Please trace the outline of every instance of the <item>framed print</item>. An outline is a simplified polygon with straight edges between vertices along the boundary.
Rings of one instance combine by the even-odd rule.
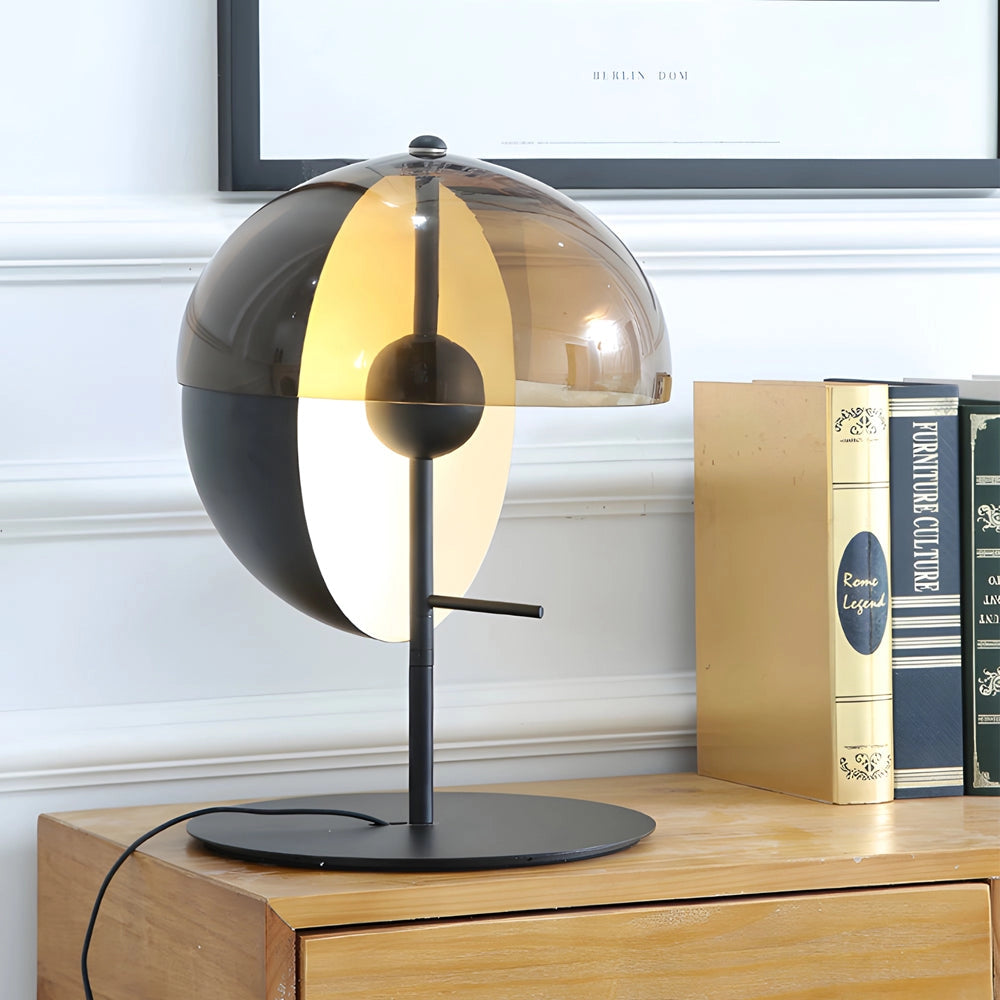
[[[280,190],[351,161],[403,151],[416,134],[437,134],[458,154],[490,160],[565,189],[989,189],[1000,187],[998,108],[998,0],[502,0],[387,0],[366,9],[323,0],[219,0],[220,189]]]

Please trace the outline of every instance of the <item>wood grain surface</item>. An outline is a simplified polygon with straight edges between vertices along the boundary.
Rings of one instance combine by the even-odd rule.
[[[988,1000],[992,996],[988,888],[984,883],[665,905],[456,922],[439,922],[302,936],[302,1000],[436,1000],[443,996],[474,1000],[599,1000],[620,996],[634,1000],[762,1000],[777,997],[871,1000],[902,996],[909,1000]]]
[[[116,876],[102,906],[91,947],[90,968],[96,998],[218,997],[227,1000],[262,1000],[267,978],[267,908],[262,900],[141,855],[130,860]],[[70,827],[43,817],[39,824],[38,949],[38,1000],[79,1000],[83,997],[79,957],[86,925],[100,883],[121,849],[101,839],[81,836]]]
[[[991,905],[993,940],[993,949],[994,997],[1000,997],[1000,876],[991,880]]]
[[[988,897],[987,883],[1000,877],[1000,800],[980,797],[904,800],[876,805],[834,806],[693,775],[662,775],[489,787],[502,790],[596,799],[639,809],[655,817],[657,830],[633,848],[601,858],[536,868],[425,874],[295,870],[242,862],[208,853],[177,826],[144,845],[112,882],[93,944],[93,972],[99,1000],[173,1000],[202,994],[228,1000],[295,1000],[297,946],[309,956],[306,932],[412,921],[536,914],[571,908],[692,903],[694,914],[709,903],[754,895],[829,893],[833,890],[980,882],[979,897]],[[79,1000],[79,943],[98,885],[121,849],[145,831],[191,807],[173,805],[91,811],[42,817],[39,823],[39,1000]],[[895,914],[909,927],[920,915],[913,909]],[[766,907],[746,927],[767,926]],[[993,913],[1000,911],[1000,893],[992,882]],[[928,941],[931,955],[946,947],[941,940]],[[860,936],[850,946],[860,955]],[[979,931],[988,934],[989,915]]]
[[[974,796],[899,801],[874,805],[834,806],[690,774],[563,781],[489,788],[597,799],[645,811],[657,821],[656,831],[633,848],[603,858],[546,867],[487,872],[428,874],[313,872],[269,867],[218,857],[197,846],[180,827],[143,846],[142,852],[264,900],[294,929],[354,923],[564,906],[598,905],[610,898],[619,903],[718,896],[991,878],[1000,875],[1000,800]],[[132,808],[62,815],[61,820],[122,845],[186,806]]]

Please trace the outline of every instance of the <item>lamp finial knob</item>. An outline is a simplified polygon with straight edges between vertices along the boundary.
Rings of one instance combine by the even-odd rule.
[[[412,140],[409,146],[410,155],[421,158],[432,159],[443,157],[447,151],[446,145],[441,138],[431,135],[420,135]]]

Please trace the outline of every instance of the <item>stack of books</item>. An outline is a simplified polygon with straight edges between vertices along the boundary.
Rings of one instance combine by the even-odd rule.
[[[937,795],[1000,794],[1000,379],[955,381],[695,383],[695,557],[698,771],[707,775],[834,803],[860,803]]]

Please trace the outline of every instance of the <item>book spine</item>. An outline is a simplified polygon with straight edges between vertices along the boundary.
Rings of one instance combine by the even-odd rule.
[[[963,730],[959,536],[958,387],[889,385],[891,536],[891,605],[894,782],[895,798],[963,795]]]
[[[881,802],[893,799],[893,768],[890,609],[890,535],[888,387],[884,384],[830,384],[828,390],[828,429],[831,494],[831,592],[837,601],[831,624],[834,710],[834,801],[842,804]]]
[[[965,790],[967,794],[1000,795],[1000,404],[960,402],[962,478],[961,482],[963,577],[963,666],[966,714]]]

